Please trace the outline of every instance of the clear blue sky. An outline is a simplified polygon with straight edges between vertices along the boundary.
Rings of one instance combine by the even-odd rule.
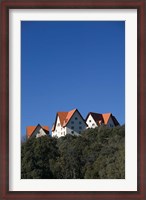
[[[77,108],[85,118],[88,112],[93,112],[104,113],[109,112],[113,113],[121,124],[125,123],[125,21],[99,21],[69,21],[58,21],[22,21],[21,24],[21,133],[25,134],[27,126],[37,125],[39,123],[42,125],[47,125],[51,128],[56,116],[56,112],[61,111],[68,111]]]

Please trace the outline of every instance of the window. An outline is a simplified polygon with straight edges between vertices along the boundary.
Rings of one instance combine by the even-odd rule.
[[[58,123],[58,126],[60,126],[60,123]]]
[[[82,128],[80,125],[79,129],[81,130]]]
[[[71,129],[74,129],[74,126],[72,126]]]
[[[91,120],[88,121],[91,122]]]
[[[81,120],[80,122],[79,120],[79,124],[82,124]]]
[[[93,126],[95,126],[94,122],[92,125]]]
[[[75,117],[75,121],[76,120],[79,118]]]
[[[74,132],[75,131],[71,131],[72,135]]]
[[[79,131],[79,135],[81,132],[82,131]]]
[[[74,124],[74,121],[71,121],[71,124]]]

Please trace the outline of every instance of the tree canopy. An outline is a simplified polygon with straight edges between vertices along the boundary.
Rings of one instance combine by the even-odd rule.
[[[38,138],[29,139],[25,142],[22,143],[21,152],[21,178],[24,179],[121,179],[125,178],[125,126],[120,126],[112,128],[109,128],[105,126],[101,126],[94,129],[88,129],[79,136],[67,135],[65,137],[55,138],[45,136]]]

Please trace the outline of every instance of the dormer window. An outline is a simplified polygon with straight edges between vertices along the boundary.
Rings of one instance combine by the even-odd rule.
[[[75,117],[75,121],[76,120],[79,118]]]

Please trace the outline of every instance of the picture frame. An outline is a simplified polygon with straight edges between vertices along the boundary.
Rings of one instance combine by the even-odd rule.
[[[146,13],[145,1],[143,0],[140,1],[136,0],[131,1],[117,0],[116,2],[111,0],[107,1],[73,0],[49,1],[51,0],[41,1],[30,1],[24,0],[20,1],[11,0],[1,1],[0,6],[1,12],[1,65],[0,72],[1,76],[0,81],[0,89],[1,105],[0,109],[1,117],[1,126],[0,155],[0,199],[29,199],[33,198],[38,199],[74,199],[72,198],[81,199],[142,199],[144,200],[146,196],[144,189],[146,185],[145,181],[146,179],[144,171],[146,162],[144,154],[145,150],[144,138],[145,128],[145,93],[144,95],[145,87],[145,83],[144,79],[145,75],[144,67],[146,62],[146,58],[144,58],[145,53],[145,24],[144,17]],[[9,165],[9,109],[11,105],[11,102],[9,102],[9,9],[34,9],[100,9],[137,9],[138,15],[138,31],[137,29],[138,36],[137,40],[138,46],[138,56],[137,85],[137,91],[138,89],[137,98],[138,102],[137,104],[138,128],[137,132],[138,138],[137,145],[138,143],[138,149],[137,153],[138,155],[137,164],[138,170],[137,183],[138,187],[137,191],[132,192],[128,191],[109,192],[107,191],[102,192],[76,191],[73,192],[65,191],[60,192],[56,191],[48,191],[43,192],[35,191],[24,192],[20,191],[9,191],[9,178],[10,174]]]

